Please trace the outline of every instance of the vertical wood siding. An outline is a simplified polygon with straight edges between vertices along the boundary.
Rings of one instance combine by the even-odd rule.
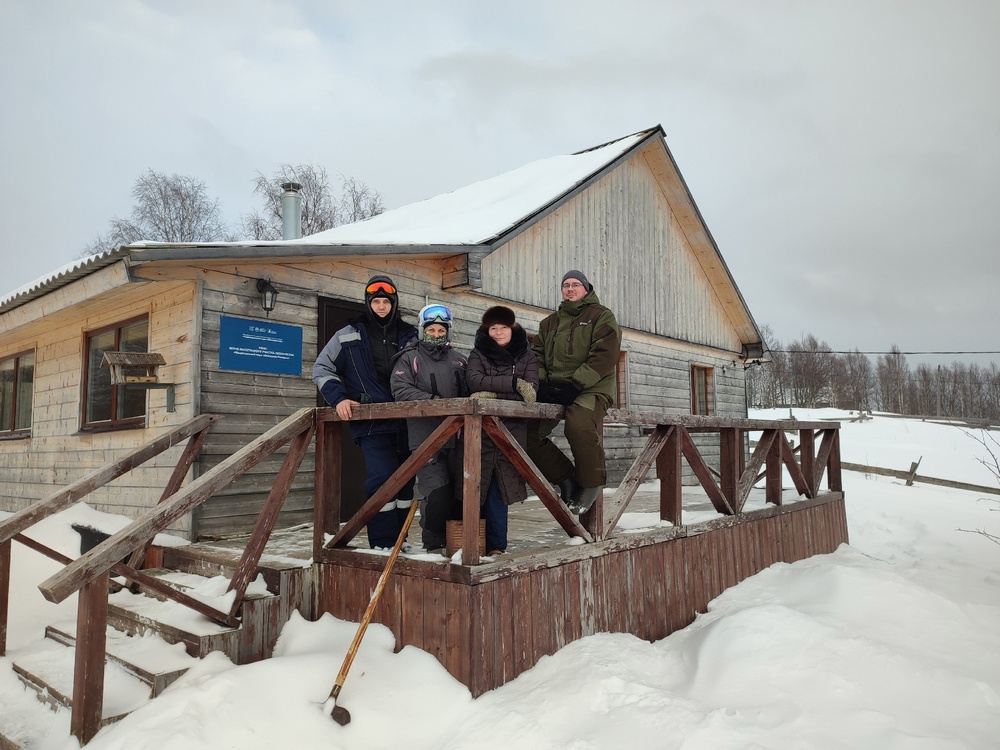
[[[843,498],[839,495],[784,507],[755,518],[744,516],[707,531],[632,546],[605,544],[602,553],[579,549],[579,560],[566,555],[544,568],[513,570],[484,581],[440,580],[420,577],[416,572],[394,573],[373,618],[393,630],[398,648],[411,644],[434,654],[453,676],[468,686],[475,697],[506,683],[564,645],[585,636],[603,632],[627,632],[648,640],[657,640],[691,623],[699,612],[706,612],[708,603],[726,589],[778,561],[792,562],[817,554],[832,552],[848,538]],[[342,619],[356,620],[363,612],[379,572],[341,564],[320,563],[319,609]]]
[[[559,301],[559,283],[564,272],[575,267],[587,274],[603,304],[613,309],[623,326],[738,354],[741,343],[706,273],[700,265],[645,160],[639,154],[484,259],[482,264],[484,293],[554,310]]]

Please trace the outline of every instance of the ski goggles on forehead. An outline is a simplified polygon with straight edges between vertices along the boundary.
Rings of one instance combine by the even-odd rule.
[[[434,305],[425,309],[423,313],[423,320],[425,324],[437,321],[447,323],[452,323],[452,315],[448,308],[442,305]]]
[[[390,283],[383,281],[378,281],[370,284],[366,287],[365,292],[370,295],[375,294],[379,292],[383,292],[391,295],[396,294],[396,288]]]

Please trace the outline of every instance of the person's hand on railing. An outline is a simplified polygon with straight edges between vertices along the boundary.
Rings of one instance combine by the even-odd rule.
[[[338,415],[341,419],[346,420],[351,419],[353,406],[359,405],[359,402],[351,399],[344,399],[337,404],[335,408]]]
[[[499,397],[495,392],[487,391],[479,391],[471,394],[469,398],[478,399],[495,399]]]
[[[515,377],[515,388],[520,395],[525,403],[535,403],[537,398],[535,388],[529,381]]]

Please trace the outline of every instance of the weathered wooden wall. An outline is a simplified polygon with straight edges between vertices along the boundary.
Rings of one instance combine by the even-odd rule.
[[[46,310],[54,301],[44,297],[27,304],[24,324],[0,336],[0,357],[22,350],[35,350],[35,363],[31,437],[0,441],[0,509],[13,511],[49,494],[118,456],[119,452],[149,440],[192,417],[192,340],[198,336],[192,313],[196,298],[196,284],[182,281],[162,285],[128,284],[109,291],[102,272],[97,279],[85,278],[64,289],[64,296],[79,299],[74,308]],[[167,412],[165,390],[148,390],[148,429],[80,433],[81,387],[85,332],[144,314],[150,316],[150,350],[164,354],[167,364],[160,368],[160,381],[178,383],[175,390],[176,412]],[[180,445],[87,497],[86,502],[99,510],[136,515],[156,502],[182,449]]]
[[[722,267],[704,267],[677,215],[672,210],[645,156],[639,153],[487,257],[482,262],[483,292],[538,307],[554,309],[560,301],[559,283],[565,270],[576,268],[587,274],[603,304],[614,310],[622,326],[738,354],[742,347],[731,317],[732,307],[717,295],[716,286],[726,277]]]
[[[469,687],[475,697],[505,683],[563,646],[579,638],[601,632],[625,632],[653,641],[687,625],[727,588],[777,562],[792,562],[817,554],[831,552],[848,540],[843,495],[832,493],[823,497],[724,519],[705,527],[668,529],[613,538],[597,544],[567,547],[565,552],[541,554],[528,562],[486,565],[473,569],[400,559],[387,584],[373,619],[392,629],[398,649],[411,644],[434,654],[452,675]],[[380,559],[343,551],[341,561],[320,563],[319,609],[345,620],[357,620],[365,609],[379,574]]]

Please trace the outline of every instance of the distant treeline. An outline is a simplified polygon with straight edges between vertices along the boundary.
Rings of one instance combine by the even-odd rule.
[[[1000,421],[1000,369],[994,362],[987,367],[959,362],[936,366],[921,364],[912,369],[897,346],[873,359],[857,350],[847,353],[834,353],[828,345],[809,334],[801,340],[784,345],[770,337],[771,330],[765,325],[762,331],[772,362],[751,366],[746,373],[748,405],[754,408],[768,408],[787,405],[812,408],[830,406],[846,409],[887,411],[901,414],[995,421]]]

